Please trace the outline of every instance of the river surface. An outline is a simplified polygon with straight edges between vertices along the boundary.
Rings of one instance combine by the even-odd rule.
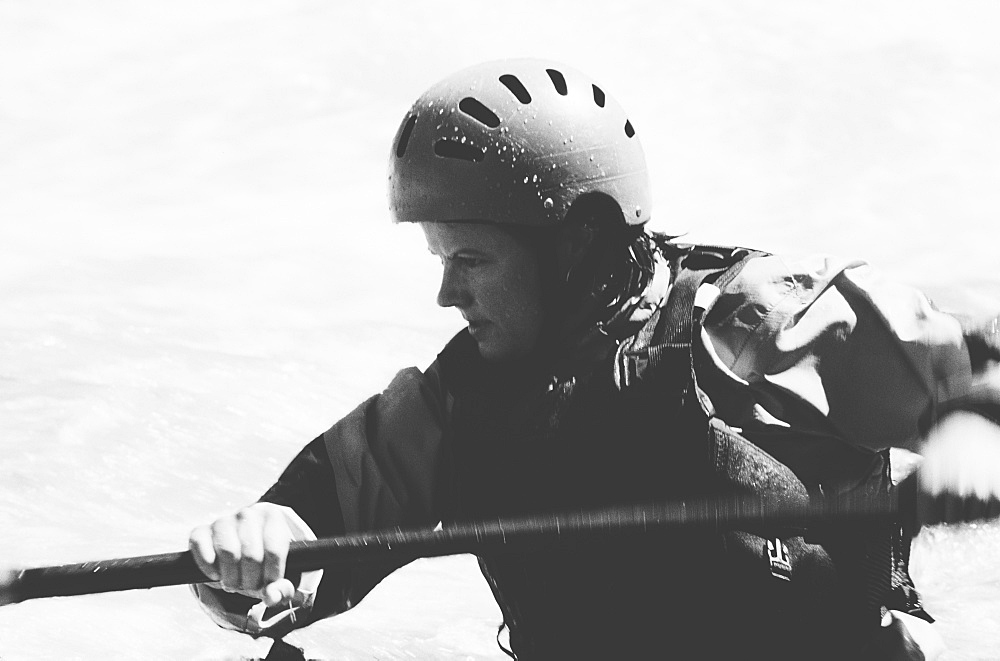
[[[426,366],[462,320],[433,306],[438,266],[412,228],[390,226],[385,200],[385,159],[399,120],[424,87],[460,66],[491,58],[530,55],[553,58],[587,71],[626,106],[645,146],[654,180],[654,227],[689,227],[691,240],[857,256],[955,306],[989,309],[1000,301],[996,251],[1000,210],[1000,6],[991,1],[754,1],[407,3],[250,0],[110,0],[99,2],[4,0],[0,7],[0,564],[43,565],[181,550],[190,528],[257,498],[298,449],[409,365]],[[1,659],[234,659],[262,657],[268,644],[215,628],[181,586],[154,590],[29,602],[0,609]],[[503,659],[493,640],[499,615],[471,557],[417,562],[388,579],[355,610],[288,637],[315,659]],[[945,659],[1000,659],[1000,526],[986,524],[927,528],[915,542],[913,571],[950,647]]]

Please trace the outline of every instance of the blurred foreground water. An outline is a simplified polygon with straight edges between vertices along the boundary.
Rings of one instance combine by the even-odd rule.
[[[315,1],[38,3],[0,2],[0,252],[0,564],[41,565],[182,549],[190,528],[257,497],[297,450],[408,365],[426,366],[462,320],[433,306],[437,268],[413,228],[391,227],[384,206],[384,160],[398,120],[423,88],[460,65],[513,54],[551,57],[587,70],[630,109],[648,154],[656,188],[656,217],[690,224],[691,239],[858,256],[957,305],[1000,309],[995,253],[1000,195],[1000,49],[993,33],[1000,10],[992,3],[820,2],[505,3],[490,10],[451,3],[337,5]],[[264,656],[268,645],[214,628],[181,587],[27,603],[0,609],[0,659],[229,659]],[[493,639],[499,615],[471,557],[418,562],[384,582],[357,610],[290,636],[313,659],[501,659]],[[914,546],[913,573],[951,648],[948,660],[1000,658],[1000,526],[992,524],[925,529]]]

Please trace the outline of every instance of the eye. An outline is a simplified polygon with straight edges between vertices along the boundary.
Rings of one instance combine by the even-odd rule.
[[[459,255],[454,257],[453,259],[455,263],[465,268],[474,268],[479,266],[485,261],[480,258],[472,256]]]

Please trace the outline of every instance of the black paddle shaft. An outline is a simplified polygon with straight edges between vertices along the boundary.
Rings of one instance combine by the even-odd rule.
[[[301,572],[347,563],[381,561],[404,563],[414,559],[468,553],[477,554],[548,549],[606,540],[695,529],[726,529],[801,528],[821,522],[846,521],[856,523],[888,521],[897,515],[896,499],[888,497],[805,507],[771,506],[758,500],[688,501],[625,506],[561,514],[547,514],[450,525],[433,529],[396,529],[346,535],[311,541],[292,542],[287,562],[287,572]],[[206,578],[197,567],[189,551],[24,569],[5,585],[0,584],[0,603],[58,596],[67,596],[205,582]]]

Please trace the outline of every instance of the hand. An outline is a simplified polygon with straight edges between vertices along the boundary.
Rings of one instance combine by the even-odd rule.
[[[224,590],[262,599],[268,607],[291,601],[297,594],[297,587],[284,577],[290,541],[316,538],[305,523],[289,508],[268,503],[257,503],[228,516],[222,517],[210,525],[197,527],[190,533],[189,546],[198,568],[212,581]],[[319,576],[304,575],[300,587],[305,588],[305,582],[314,591]]]
[[[884,617],[872,645],[872,657],[892,661],[934,661],[946,650],[943,640],[932,624],[914,616],[898,611],[889,611]]]
[[[922,451],[923,460],[918,473],[919,494],[917,504],[917,519],[924,524],[947,522],[975,521],[1000,516],[1000,427],[988,419],[969,411],[954,411],[941,420],[929,433]]]

